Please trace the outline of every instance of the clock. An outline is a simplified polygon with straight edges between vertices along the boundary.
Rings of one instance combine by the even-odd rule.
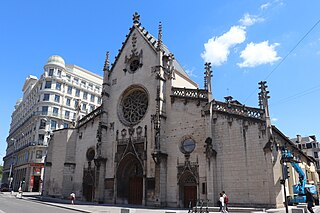
[[[181,151],[184,153],[190,153],[194,151],[195,147],[195,145],[196,145],[194,140],[190,138],[189,138],[187,139],[186,139],[182,142],[181,147]]]

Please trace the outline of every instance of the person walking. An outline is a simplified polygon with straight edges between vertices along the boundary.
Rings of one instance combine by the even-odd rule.
[[[226,209],[225,201],[224,200],[223,193],[220,193],[220,197],[219,200],[221,204],[221,206],[220,210],[221,208],[220,212],[224,213],[228,213],[228,211]]]
[[[229,202],[227,194],[226,195],[225,191],[222,191],[223,197],[224,197],[224,201],[226,208],[227,211],[229,211],[228,208],[228,204]]]
[[[75,197],[75,193],[71,192],[73,193],[70,194],[71,204],[74,205]]]
[[[15,196],[18,198],[22,198],[23,190],[22,192],[22,187],[20,186],[18,190],[18,194]]]
[[[313,209],[312,208],[314,205],[314,199],[312,194],[309,190],[309,188],[306,188],[306,193],[307,209],[308,209],[310,213],[314,213]]]

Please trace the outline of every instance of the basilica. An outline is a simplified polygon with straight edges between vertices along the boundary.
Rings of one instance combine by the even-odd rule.
[[[202,89],[191,79],[162,40],[162,23],[159,24],[157,38],[150,34],[141,24],[139,14],[135,13],[133,17],[133,23],[112,66],[109,61],[109,53],[107,52],[103,70],[102,105],[81,119],[78,119],[75,126],[54,131],[51,137],[46,159],[43,190],[45,196],[68,197],[72,191],[76,194],[77,199],[112,204],[131,204],[154,207],[169,207],[186,208],[190,205],[195,205],[197,201],[204,200],[214,207],[221,191],[226,191],[229,197],[229,205],[240,206],[283,207],[285,189],[288,196],[292,191],[291,186],[299,181],[293,170],[290,177],[282,179],[281,147],[285,147],[299,157],[301,167],[307,173],[307,181],[317,183],[318,179],[313,159],[301,152],[281,131],[271,124],[268,105],[269,93],[266,81],[259,82],[258,107],[246,106],[229,96],[219,102],[212,95],[212,74],[210,62],[204,64],[204,85]]]

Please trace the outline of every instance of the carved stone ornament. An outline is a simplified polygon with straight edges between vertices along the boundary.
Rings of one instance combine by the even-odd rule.
[[[169,55],[164,57],[163,61],[164,65],[164,69],[166,76],[167,79],[175,79],[175,74],[174,70],[175,70],[173,63],[175,59],[173,54],[171,52]]]
[[[135,73],[138,69],[142,67],[143,63],[143,52],[141,49],[140,52],[137,50],[137,37],[135,33],[133,33],[132,38],[132,47],[131,52],[129,56],[125,56],[125,62],[124,60],[125,66],[125,67],[123,70],[124,72]]]
[[[217,153],[213,146],[212,140],[211,138],[207,138],[205,141],[206,145],[204,145],[205,149],[205,153],[207,158],[209,159],[216,156]]]
[[[140,125],[138,128],[137,126],[136,132],[138,137],[141,137],[142,132],[142,128]]]

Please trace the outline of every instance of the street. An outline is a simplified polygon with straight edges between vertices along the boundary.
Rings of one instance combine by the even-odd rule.
[[[20,212],[27,213],[44,213],[42,212],[49,213],[58,213],[56,212],[63,213],[69,213],[73,212],[74,213],[75,211],[47,205],[36,202],[32,202],[31,200],[21,199],[17,199],[16,197],[12,196],[5,196],[4,194],[0,194],[0,213],[22,213]]]
[[[78,212],[99,213],[97,212],[112,213],[128,212],[141,213],[187,213],[187,210],[173,209],[151,209],[140,207],[108,205],[91,203],[90,202],[76,201],[76,205],[71,205],[69,200],[66,200],[54,198],[41,198],[38,193],[24,193],[23,199],[16,198],[16,191],[13,195],[10,193],[0,193],[0,213],[44,213],[73,213]],[[235,213],[256,213],[260,212],[275,213],[286,213],[285,208],[271,209],[245,208],[230,207],[228,212]],[[320,206],[315,206],[313,209],[315,213],[320,213]],[[213,207],[215,208],[210,208],[210,212],[219,212],[219,207]],[[291,213],[292,209],[296,209],[298,206],[289,206],[289,213]]]

